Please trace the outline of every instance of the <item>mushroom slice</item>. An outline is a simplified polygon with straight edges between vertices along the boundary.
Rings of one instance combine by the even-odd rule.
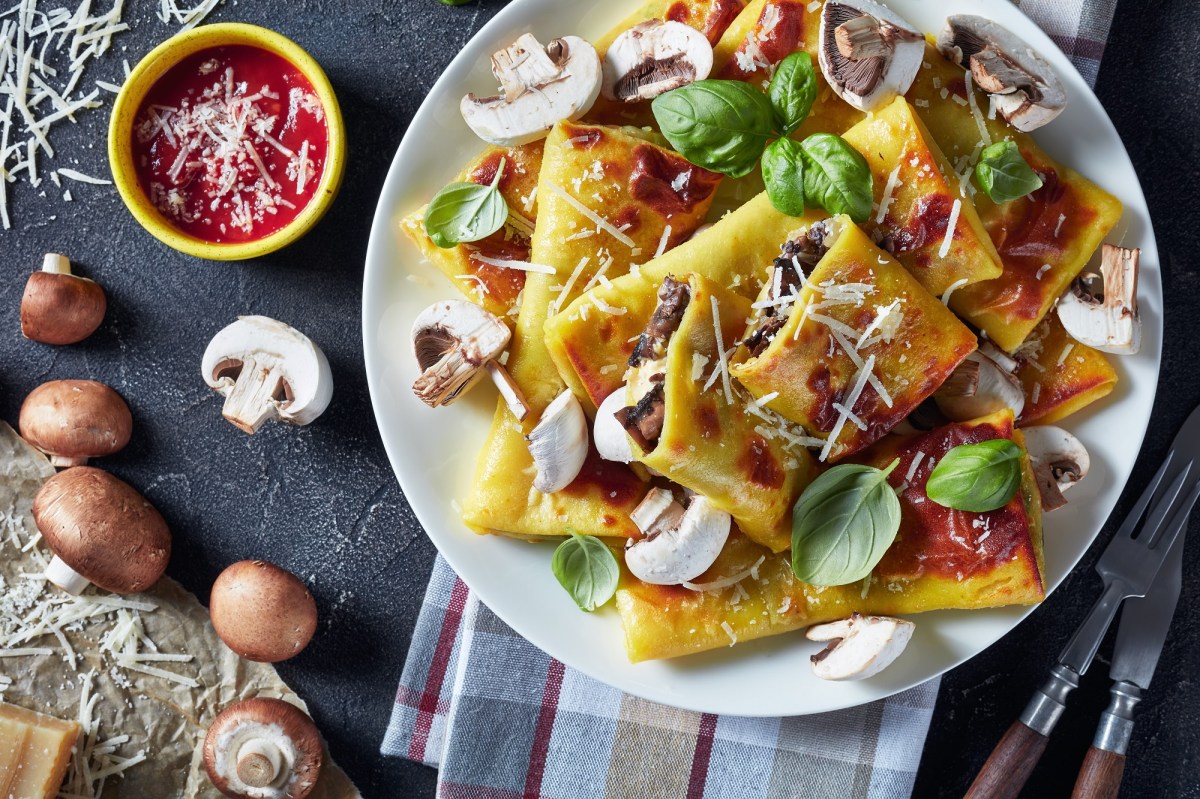
[[[1057,426],[1043,425],[1022,428],[1026,447],[1040,491],[1042,508],[1048,513],[1068,503],[1062,494],[1085,477],[1090,469],[1090,457],[1084,445],[1072,434]]]
[[[226,796],[236,799],[305,799],[317,784],[323,762],[323,748],[319,733],[313,721],[299,708],[281,699],[254,697],[229,706],[220,712],[209,727],[203,746],[203,756],[205,768],[214,786]]]
[[[22,297],[20,312],[22,334],[25,338],[42,343],[56,345],[74,344],[87,338],[100,326],[107,308],[106,295],[101,286],[89,279],[72,274],[70,260],[63,254],[49,253],[44,256],[42,269],[30,275]]]
[[[317,345],[296,329],[265,316],[243,316],[219,332],[211,341],[203,356],[202,373],[206,383],[224,397],[223,417],[248,434],[254,434],[268,419],[275,418],[297,425],[307,425],[323,413],[331,400],[333,387],[332,374],[326,357]]]
[[[819,34],[818,61],[823,74],[833,91],[852,106],[864,111],[871,111],[886,105],[909,89],[923,62],[924,40],[922,34],[902,18],[885,7],[869,0],[827,0],[822,10]]]
[[[517,384],[498,361],[511,337],[510,329],[499,318],[473,303],[462,300],[437,302],[425,309],[416,319],[412,331],[413,350],[422,373],[412,386],[416,396],[432,408],[450,404],[470,388],[487,372],[518,421],[523,421],[530,412],[530,408]]]
[[[991,102],[999,115],[1019,130],[1028,132],[1047,124],[1065,109],[1067,98],[1065,87],[1050,64],[1030,47],[1026,42],[992,20],[974,15],[954,15],[947,19],[946,27],[938,41],[938,49],[948,59],[969,70],[975,83],[991,95]]]
[[[976,351],[966,359],[933,395],[939,410],[951,421],[967,421],[994,413],[1004,408],[1010,408],[1015,417],[1019,417],[1024,407],[1025,400],[1023,388],[1015,376],[1001,368],[998,364]]]
[[[732,522],[730,514],[716,508],[705,496],[693,495],[685,511],[668,490],[653,488],[629,516],[645,537],[638,540],[630,539],[626,544],[625,561],[632,574],[647,584],[674,585],[691,581],[709,569],[718,557],[728,538]]]
[[[1059,302],[1057,310],[1061,322],[1069,334],[1081,343],[1106,352],[1124,354],[1135,354],[1140,350],[1141,326],[1137,303],[1137,285],[1140,255],[1140,249],[1127,249],[1105,243],[1102,248],[1101,275],[1089,273],[1077,277]]]
[[[636,25],[620,34],[609,47],[604,58],[602,92],[608,99],[629,103],[648,100],[690,83],[707,78],[713,66],[713,49],[705,36],[694,28],[679,22],[650,19]]]
[[[515,146],[544,138],[558,121],[578,119],[590,110],[600,94],[602,79],[600,58],[593,46],[579,37],[571,36],[556,39],[543,47],[531,33],[524,33],[512,45],[492,55],[492,70],[504,93],[482,99],[470,92],[461,100],[460,109],[464,120],[482,140],[501,146]]]
[[[811,657],[813,672],[820,679],[841,681],[866,679],[876,675],[896,660],[906,647],[915,628],[913,622],[884,616],[865,616],[855,612],[850,618],[812,627],[805,633],[809,640],[829,643],[825,649]]]
[[[599,456],[606,460],[627,464],[632,462],[635,458],[628,436],[624,427],[614,414],[625,407],[627,390],[623,384],[602,402],[598,408],[593,426],[593,439]]]
[[[563,489],[577,478],[587,457],[589,445],[587,419],[578,400],[568,388],[562,392],[544,411],[538,423],[526,438],[537,472],[533,485],[535,489],[546,494],[554,493]]]

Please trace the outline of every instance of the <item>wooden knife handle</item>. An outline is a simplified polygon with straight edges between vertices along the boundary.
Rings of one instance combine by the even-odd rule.
[[[965,799],[1016,799],[1021,791],[1048,744],[1048,739],[1018,720],[1010,727],[991,754],[965,795]]]
[[[1091,746],[1088,751],[1074,787],[1071,799],[1116,799],[1119,792],[1126,760],[1124,755]]]

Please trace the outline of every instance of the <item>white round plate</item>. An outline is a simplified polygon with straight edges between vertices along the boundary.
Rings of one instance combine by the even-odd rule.
[[[829,711],[880,699],[930,679],[976,655],[1017,625],[1033,608],[935,612],[915,616],[916,633],[905,654],[880,676],[860,683],[824,683],[811,675],[808,659],[816,646],[795,633],[669,661],[632,664],[626,660],[619,618],[611,606],[591,615],[580,612],[550,573],[552,547],[474,533],[464,526],[455,509],[473,477],[476,457],[490,425],[495,399],[484,386],[450,408],[430,410],[409,389],[418,371],[409,346],[410,325],[420,310],[436,300],[460,296],[435,268],[425,262],[400,231],[398,220],[429,200],[482,146],[458,115],[459,98],[469,90],[489,91],[495,84],[488,67],[490,54],[530,30],[542,41],[569,34],[595,38],[614,26],[638,4],[633,0],[601,3],[513,0],[465,46],[427,96],[396,153],[377,208],[367,255],[364,286],[363,331],[367,373],[377,420],[389,458],[410,505],[438,549],[481,600],[516,631],[558,660],[600,681],[646,699],[698,711],[749,716],[799,715]],[[1158,377],[1162,323],[1162,293],[1156,246],[1143,192],[1116,130],[1086,83],[1052,41],[1012,4],[969,0],[930,3],[919,0],[892,0],[891,7],[923,30],[938,32],[949,13],[977,13],[994,19],[1028,41],[1052,62],[1067,84],[1070,101],[1063,115],[1035,135],[1052,156],[1088,176],[1123,201],[1126,214],[1109,239],[1142,249],[1140,299],[1144,330],[1141,354],[1112,358],[1120,373],[1119,386],[1105,401],[1065,422],[1092,452],[1091,474],[1070,493],[1070,505],[1046,518],[1047,587],[1056,587],[1087,550],[1110,513],[1135,462],[1149,418]],[[1046,641],[1037,645],[1049,652],[1058,642]]]

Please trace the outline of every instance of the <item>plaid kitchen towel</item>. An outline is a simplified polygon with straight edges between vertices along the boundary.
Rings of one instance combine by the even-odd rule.
[[[887,699],[848,710],[814,716],[785,718],[720,717],[675,709],[632,697],[569,669],[525,641],[473,597],[463,582],[438,556],[404,668],[382,751],[440,768],[438,796],[447,799],[676,799],[751,799],[755,797],[905,799],[911,792],[937,694],[938,679]],[[1094,83],[1117,0],[1014,0],[1066,52],[1089,83]]]

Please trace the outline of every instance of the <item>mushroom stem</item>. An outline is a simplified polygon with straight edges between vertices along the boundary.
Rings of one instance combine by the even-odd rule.
[[[44,577],[50,582],[70,594],[78,595],[90,584],[89,580],[74,570],[56,555],[44,572]]]
[[[275,404],[284,382],[282,372],[277,365],[261,366],[257,364],[253,354],[247,354],[244,358],[241,369],[223,406],[223,416],[238,428],[253,435],[268,419],[275,415]]]
[[[272,785],[277,779],[284,764],[284,756],[276,743],[265,738],[250,738],[238,749],[236,771],[239,780],[249,787],[262,788]]]
[[[70,261],[65,255],[58,253],[48,253],[44,255],[42,271],[54,274],[64,274],[68,275],[72,274]]]
[[[524,421],[530,413],[531,409],[519,386],[503,366],[494,360],[486,362],[485,366],[490,377],[511,411],[518,421]]]
[[[49,457],[50,464],[56,468],[61,469],[85,465],[88,463],[88,458],[82,457],[74,458],[55,455]]]

